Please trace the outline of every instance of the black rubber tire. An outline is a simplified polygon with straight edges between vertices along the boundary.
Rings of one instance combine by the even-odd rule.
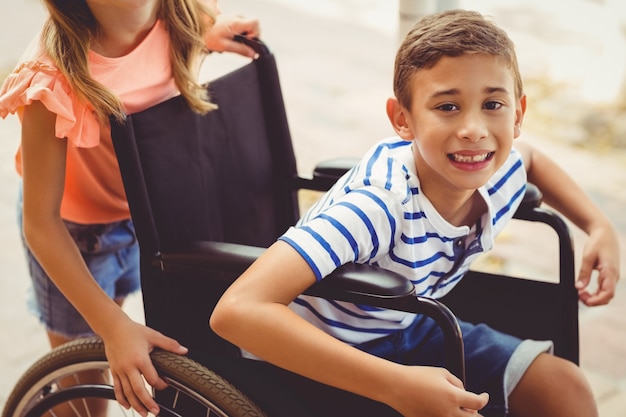
[[[102,398],[114,400],[113,387],[107,383],[95,385],[75,385],[70,388],[55,389],[54,382],[60,378],[83,371],[101,370],[108,373],[108,367],[103,342],[98,338],[85,338],[71,342],[49,352],[30,367],[19,380],[9,396],[2,413],[2,417],[22,417],[39,415],[60,402],[85,398]],[[192,417],[199,415],[229,417],[263,417],[267,415],[241,392],[217,374],[189,358],[162,351],[156,351],[151,354],[154,365],[160,376],[168,382],[169,386],[166,390],[157,392],[156,398],[162,411],[161,415]],[[199,409],[205,410],[200,414]]]

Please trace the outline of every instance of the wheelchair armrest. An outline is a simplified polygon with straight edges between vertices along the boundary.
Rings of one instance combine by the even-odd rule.
[[[460,329],[456,318],[446,306],[437,300],[416,296],[414,287],[410,280],[399,274],[370,265],[350,263],[337,268],[326,278],[314,284],[305,291],[306,295],[382,308],[394,309],[411,313],[427,315],[436,321],[444,333],[444,345],[447,368],[460,379],[465,380],[463,343]],[[206,276],[208,272],[218,271],[231,273],[227,279],[221,274],[216,275],[227,280],[231,283],[253,263],[266,249],[263,248],[230,243],[199,241],[192,243],[181,251],[161,254],[155,258],[153,264],[164,271],[183,272],[191,272],[195,275]]]
[[[215,271],[241,274],[264,252],[266,248],[238,244],[209,241],[196,241],[186,246],[180,251],[168,253],[163,253],[153,259],[153,264],[164,271],[193,271],[201,273]],[[383,300],[410,296],[414,296],[414,288],[412,283],[403,276],[373,266],[357,264],[347,264],[330,273],[333,279],[325,279],[313,285],[306,294],[332,298],[338,294],[344,292],[349,294],[369,296]]]
[[[573,239],[568,225],[560,214],[548,208],[541,207],[543,195],[539,189],[532,183],[527,183],[526,191],[521,203],[513,217],[517,219],[535,222],[543,223],[552,228],[558,237],[559,253],[559,285],[569,288],[574,288],[575,272],[575,263]],[[575,304],[573,308],[578,308]]]
[[[320,162],[314,169],[313,174],[313,178],[321,178],[330,179],[334,182],[355,166],[359,161],[359,159],[353,158],[336,158]]]
[[[415,297],[415,290],[413,285],[410,280],[398,274],[376,267],[369,265],[352,263],[348,263],[339,267],[335,270],[326,278],[312,285],[304,294],[327,298],[334,298],[340,293],[344,292],[358,297],[361,295],[369,297],[379,298],[384,304],[384,300],[400,299],[407,296]]]
[[[360,160],[356,158],[336,158],[320,162],[313,170],[312,178],[306,178],[298,177],[296,181],[296,188],[300,188],[321,191],[326,191],[334,185],[338,179],[356,165]]]
[[[209,272],[213,271],[228,272],[239,274],[243,273],[265,250],[265,248],[245,245],[211,241],[195,241],[175,252],[162,253],[155,257],[152,263],[167,272],[172,271],[186,271]]]

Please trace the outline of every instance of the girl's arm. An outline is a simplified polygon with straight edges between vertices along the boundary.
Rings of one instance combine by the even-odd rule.
[[[619,240],[616,232],[610,220],[563,169],[550,158],[527,143],[519,142],[515,147],[522,152],[528,174],[528,181],[536,185],[544,195],[544,201],[565,216],[588,235],[588,239],[583,250],[582,263],[577,279],[577,286],[580,298],[588,306],[607,304],[614,296],[616,284],[619,278]],[[598,271],[598,289],[591,293],[588,288],[594,270]]]
[[[287,243],[278,241],[226,291],[213,312],[210,323],[216,333],[244,349],[276,365],[312,379],[386,403],[406,416],[431,415],[443,416],[460,415],[482,408],[486,403],[486,394],[480,396],[464,391],[460,381],[444,369],[424,367],[410,367],[396,364],[361,351],[335,339],[298,316],[287,307],[290,302],[316,281],[314,273],[301,256]]]
[[[54,137],[56,115],[48,111],[41,102],[36,101],[24,109],[21,145],[22,151],[24,192],[23,231],[30,249],[51,279],[86,320],[95,333],[103,338],[114,381],[117,399],[126,407],[131,406],[145,416],[147,408],[156,413],[158,407],[144,386],[141,375],[155,388],[164,388],[167,384],[157,376],[148,354],[156,346],[182,355],[187,351],[175,341],[132,321],[123,311],[98,285],[89,272],[76,245],[67,230],[60,216],[60,207],[64,189],[67,140]]]

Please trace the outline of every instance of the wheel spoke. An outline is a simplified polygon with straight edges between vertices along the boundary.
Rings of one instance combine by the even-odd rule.
[[[6,402],[2,417],[118,417],[137,415],[133,410],[126,410],[115,401],[115,394],[111,383],[110,373],[102,342],[96,339],[86,339],[73,342],[49,353],[36,362],[21,378]],[[264,413],[220,376],[188,358],[164,352],[155,352],[152,357],[158,372],[169,385],[164,391],[152,391],[161,410],[159,417],[193,417],[197,416],[216,417],[264,417]]]

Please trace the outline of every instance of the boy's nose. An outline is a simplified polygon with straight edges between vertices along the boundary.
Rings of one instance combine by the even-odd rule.
[[[488,130],[486,124],[481,115],[472,114],[468,114],[466,117],[462,118],[461,122],[459,126],[458,133],[459,138],[465,140],[469,140],[475,142],[485,138],[488,136]]]

